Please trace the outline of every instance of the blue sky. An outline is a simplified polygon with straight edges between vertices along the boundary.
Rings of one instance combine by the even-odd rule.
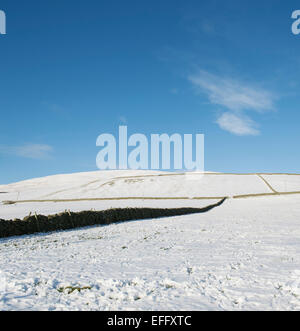
[[[7,183],[23,179],[61,173],[96,170],[96,156],[99,150],[96,146],[96,137],[102,133],[117,134],[119,125],[126,124],[130,133],[182,133],[205,133],[205,168],[212,171],[237,172],[299,172],[300,156],[299,148],[300,36],[291,34],[292,12],[300,7],[299,1],[267,0],[254,1],[170,0],[76,0],[46,0],[2,0],[0,7],[7,15],[7,35],[0,35],[0,105],[1,119],[0,142],[0,183]]]

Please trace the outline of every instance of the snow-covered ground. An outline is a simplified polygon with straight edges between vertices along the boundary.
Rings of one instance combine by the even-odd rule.
[[[35,179],[7,185],[0,185],[0,192],[7,192],[1,194],[1,200],[17,200],[40,199],[47,200],[52,199],[95,198],[101,198],[122,197],[126,196],[135,197],[194,197],[201,196],[208,197],[234,195],[257,193],[269,193],[271,191],[257,175],[240,175],[206,174],[198,173],[180,174],[146,171],[98,171],[96,172],[53,176]],[[300,190],[300,181],[298,181],[298,186]]]
[[[45,234],[0,239],[0,310],[68,310],[72,309],[103,310],[264,310],[300,310],[300,195],[289,195],[241,199],[229,199],[222,205],[204,214],[138,221]],[[198,196],[212,197],[252,193],[271,193],[270,188],[257,175],[198,175],[156,176],[160,173],[138,172],[98,172],[72,175],[64,175],[32,180],[0,187],[0,200],[61,199],[72,199],[98,197],[185,197]],[[99,209],[123,206],[152,206],[165,207],[188,206],[204,206],[215,202],[215,200],[134,200],[22,203],[14,205],[0,205],[0,218],[15,218],[36,211],[46,214],[53,213],[66,209],[77,210],[94,208]],[[295,182],[289,185],[292,177],[272,177],[274,186],[300,191]]]
[[[294,191],[300,191],[300,176],[298,175],[264,175],[264,178],[271,184],[274,189],[281,192]]]

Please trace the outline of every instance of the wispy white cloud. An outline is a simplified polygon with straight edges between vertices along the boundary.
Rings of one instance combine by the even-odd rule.
[[[257,129],[257,124],[252,120],[248,117],[244,115],[240,115],[229,112],[225,112],[218,118],[216,122],[222,129],[230,132],[234,134],[242,136],[243,135],[257,135],[260,133]]]
[[[263,89],[246,84],[240,81],[229,78],[220,77],[209,73],[205,71],[200,71],[195,75],[190,75],[188,78],[190,82],[194,85],[198,92],[205,93],[208,97],[209,101],[213,104],[224,107],[228,110],[218,118],[217,122],[221,128],[234,134],[243,135],[252,135],[257,134],[260,132],[255,128],[256,124],[252,119],[245,115],[245,111],[254,111],[260,113],[274,109],[274,104],[275,96],[270,92]]]
[[[3,154],[8,154],[15,155],[21,157],[35,159],[41,159],[39,160],[47,159],[51,157],[51,153],[54,149],[50,146],[45,144],[23,144],[25,145],[17,146],[0,146],[0,153]]]
[[[274,97],[271,93],[262,89],[248,86],[238,81],[226,78],[222,78],[204,71],[200,71],[197,75],[190,76],[189,79],[199,90],[206,92],[211,102],[214,104],[220,105],[234,111],[243,110],[254,110],[259,112],[273,109],[274,107],[273,103]]]

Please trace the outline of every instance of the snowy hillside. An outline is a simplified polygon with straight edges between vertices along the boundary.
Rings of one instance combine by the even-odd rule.
[[[225,197],[256,194],[268,194],[273,193],[275,189],[281,192],[300,191],[300,175],[272,175],[240,174],[192,173],[182,174],[148,171],[98,171],[94,172],[51,176],[29,180],[8,185],[0,185],[0,201],[15,201],[20,203],[12,205],[6,204],[0,205],[0,218],[11,219],[24,217],[31,213],[46,214],[61,212],[65,210],[77,211],[94,209],[99,210],[115,207],[201,207]]]
[[[229,197],[224,204],[206,213],[152,220],[145,220],[52,233],[0,239],[0,310],[14,310],[27,309],[52,310],[85,309],[89,310],[138,309],[152,310],[251,309],[300,309],[300,194],[279,195],[279,193],[300,191],[300,175],[274,175],[178,174],[142,171],[109,171],[53,176],[0,186],[0,201],[10,201],[14,204],[0,204],[0,219],[20,218],[35,212],[48,215],[69,209],[75,211],[94,209],[99,210],[114,207],[199,207],[206,206],[223,197]]]

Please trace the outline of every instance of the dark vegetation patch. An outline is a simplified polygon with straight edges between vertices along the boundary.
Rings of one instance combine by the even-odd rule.
[[[198,213],[203,213],[221,205],[226,199],[225,198],[215,204],[213,204],[203,208],[173,208],[169,209],[153,208],[121,208],[98,211],[84,211],[76,213],[70,211],[48,216],[40,215],[27,216],[22,220],[18,219],[12,220],[4,220],[0,219],[0,238],[4,238],[14,236],[18,236],[44,232],[44,233],[62,230],[72,229],[82,227],[98,225],[106,225],[119,222],[124,222],[134,220],[152,219],[166,217],[179,216]]]
[[[86,290],[90,290],[93,288],[89,286],[81,287],[67,286],[69,287],[62,287],[58,289],[58,292],[63,293],[71,294],[75,291],[81,292],[82,291]]]

